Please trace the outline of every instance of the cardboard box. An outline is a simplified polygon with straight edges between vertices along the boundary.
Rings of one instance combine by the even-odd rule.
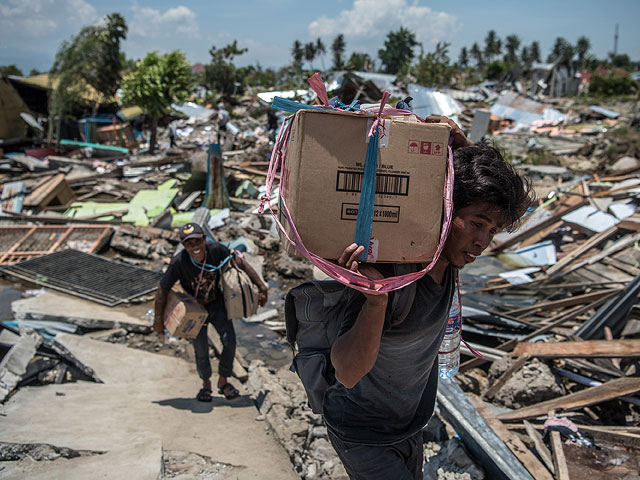
[[[171,290],[168,295],[164,310],[165,314],[164,326],[172,336],[188,339],[192,339],[196,337],[208,317],[208,313],[204,307],[198,303],[190,296]]]
[[[368,144],[368,133],[375,116],[315,110],[302,110],[294,117],[285,165],[282,170],[280,189],[304,244],[310,252],[327,259],[337,259],[347,245],[353,242],[360,197],[361,184]],[[443,204],[443,194],[450,127],[444,124],[428,124],[397,117],[384,117],[380,136],[375,203],[372,235],[368,251],[368,262],[426,262],[431,260],[438,245]],[[281,212],[281,221],[289,234],[289,226]],[[295,254],[294,248],[285,240],[289,254]]]

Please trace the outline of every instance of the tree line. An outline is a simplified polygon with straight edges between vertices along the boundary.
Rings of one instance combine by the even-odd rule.
[[[368,53],[355,51],[348,54],[344,34],[337,34],[328,48],[320,38],[306,43],[295,40],[291,49],[291,62],[278,69],[263,69],[259,64],[236,68],[235,59],[247,52],[247,48],[240,48],[235,41],[223,47],[212,46],[209,51],[210,59],[201,72],[194,73],[184,53],[178,50],[162,55],[154,51],[137,61],[126,58],[119,46],[129,32],[124,18],[119,13],[110,13],[100,25],[83,27],[78,34],[60,45],[49,73],[53,93],[50,97],[50,139],[55,128],[59,137],[61,121],[87,109],[87,87],[91,88],[91,108],[95,114],[99,105],[112,102],[120,89],[123,103],[140,106],[148,115],[151,128],[151,151],[154,147],[158,121],[167,111],[171,103],[183,101],[190,97],[194,86],[199,85],[209,94],[205,100],[219,99],[223,96],[240,94],[248,87],[291,89],[304,85],[308,75],[316,70],[318,59],[322,70],[326,69],[325,56],[330,55],[330,69],[337,70],[379,72],[393,74],[400,80],[406,80],[426,86],[441,87],[468,82],[475,83],[484,79],[498,80],[510,71],[513,80],[543,60],[539,41],[525,45],[515,33],[501,39],[493,29],[488,32],[483,42],[462,48],[456,62],[449,58],[449,42],[438,42],[432,51],[426,51],[413,32],[403,27],[388,33],[373,59]],[[579,69],[594,71],[604,68],[626,72],[638,70],[640,65],[631,61],[627,54],[611,55],[606,59],[597,59],[591,52],[590,40],[582,35],[574,45],[561,36],[557,38],[546,58],[546,62],[565,62]],[[15,65],[0,66],[0,76],[23,74]],[[31,74],[40,73],[32,69]]]
[[[412,76],[417,83],[433,87],[449,86],[457,76],[464,75],[478,81],[485,79],[496,80],[511,71],[516,76],[521,75],[544,61],[538,40],[526,46],[517,34],[511,34],[501,39],[494,30],[488,31],[483,43],[474,42],[470,47],[463,46],[456,61],[452,62],[449,55],[450,42],[438,42],[433,51],[425,52],[423,45],[418,42],[414,33],[402,26],[399,30],[388,32],[383,47],[378,50],[378,63],[365,52],[352,52],[347,60],[345,36],[338,33],[331,45],[331,50],[334,70],[352,70],[393,74],[401,77]],[[574,45],[563,37],[557,37],[544,62],[549,63],[570,63],[578,70],[595,71],[600,67],[633,71],[640,69],[640,62],[632,62],[627,54],[609,54],[608,59],[599,59],[591,53],[591,43],[588,37],[580,36]],[[311,71],[316,57],[325,53],[324,44],[318,39],[305,45],[296,39],[291,50],[293,69],[302,72],[305,59]]]

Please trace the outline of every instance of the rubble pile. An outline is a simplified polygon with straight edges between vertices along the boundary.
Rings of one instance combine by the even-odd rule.
[[[437,109],[428,113],[455,116],[473,140],[488,138],[504,149],[506,157],[533,180],[540,204],[525,215],[519,232],[497,234],[487,254],[462,271],[461,281],[465,340],[484,357],[476,359],[466,347],[457,381],[442,382],[438,414],[425,430],[425,479],[493,479],[508,462],[537,479],[561,478],[560,470],[597,478],[633,478],[638,475],[640,452],[640,311],[637,304],[640,291],[640,140],[636,103],[589,105],[575,99],[530,98],[484,86],[467,92],[436,92],[409,85],[412,96]],[[192,104],[177,121],[178,147],[169,147],[168,131],[159,129],[160,154],[148,155],[145,143],[116,150],[59,143],[55,148],[3,153],[0,163],[0,266],[6,279],[21,298],[0,297],[7,307],[1,333],[0,395],[4,404],[26,387],[105,382],[88,361],[73,354],[60,339],[73,335],[125,348],[184,359],[193,364],[193,350],[186,339],[163,340],[151,331],[151,300],[160,274],[180,246],[175,227],[191,221],[201,223],[210,237],[246,252],[269,285],[269,303],[242,323],[250,326],[263,362],[237,357],[233,375],[244,382],[248,405],[285,450],[298,476],[306,480],[347,478],[330,444],[321,417],[312,413],[297,377],[281,365],[271,366],[269,352],[282,346],[285,329],[283,300],[286,290],[318,274],[306,260],[285,255],[271,216],[258,214],[275,132],[267,126],[265,103],[252,96],[234,100],[229,130],[217,144],[218,132],[209,110]],[[243,467],[185,449],[167,448],[162,457],[165,478],[225,478]],[[372,81],[348,74],[341,91],[365,96],[359,100],[378,102],[381,89]],[[44,268],[70,250],[74,258],[58,268],[65,278],[57,279]],[[199,413],[187,398],[162,399],[157,403]],[[56,451],[55,455],[72,456],[83,449]],[[22,447],[3,445],[3,454]],[[497,451],[505,458],[505,464],[494,459]],[[79,275],[95,264],[88,277]]]

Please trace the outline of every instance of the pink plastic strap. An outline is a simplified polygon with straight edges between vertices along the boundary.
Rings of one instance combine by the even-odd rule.
[[[325,107],[330,107],[328,97],[324,83],[322,80],[319,72],[314,73],[308,80],[308,82],[313,90],[321,101]]]
[[[475,357],[479,358],[483,358],[483,356],[480,352],[475,349],[465,340],[461,337],[461,341],[471,352]],[[438,354],[447,354],[452,353],[460,349],[460,344],[457,344],[459,345],[455,348],[451,350],[447,351],[439,351]]]
[[[464,344],[471,352],[475,357],[479,358],[483,358],[483,356],[480,352],[475,349],[465,340],[461,336],[461,339]]]
[[[445,243],[451,225],[453,206],[452,196],[453,192],[453,161],[451,148],[449,147],[448,173],[444,189],[444,216],[439,243],[431,263],[424,269],[420,271],[403,275],[373,281],[362,275],[335,264],[308,251],[304,245],[292,219],[284,198],[280,197],[280,206],[290,228],[293,239],[288,234],[269,204],[269,209],[275,222],[282,233],[292,246],[321,270],[330,277],[350,287],[366,293],[375,294],[380,294],[399,289],[423,277],[427,272],[431,270],[439,258]],[[265,199],[269,197],[270,190],[263,198],[260,208],[264,210]]]

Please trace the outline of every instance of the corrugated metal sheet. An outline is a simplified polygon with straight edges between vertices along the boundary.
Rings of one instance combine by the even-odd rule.
[[[182,103],[175,103],[171,105],[171,108],[189,117],[190,118],[194,118],[199,121],[207,121],[211,116],[214,112],[214,110],[204,107],[193,102],[186,102]]]
[[[543,104],[534,101],[521,96],[515,92],[505,92],[499,96],[495,104],[491,107],[490,112],[496,116],[514,121],[517,124],[529,125],[536,121],[559,122],[565,119],[566,115],[554,109],[547,107]]]
[[[26,193],[26,186],[24,182],[15,181],[17,182],[9,182],[4,184],[2,188],[1,201],[1,209],[3,212],[14,213],[19,213],[22,211],[24,198]]]
[[[413,84],[409,84],[407,88],[409,95],[414,98],[411,103],[412,111],[417,115],[424,118],[430,115],[437,115],[446,116],[455,119],[456,116],[464,110],[463,105],[451,96],[435,89]]]

